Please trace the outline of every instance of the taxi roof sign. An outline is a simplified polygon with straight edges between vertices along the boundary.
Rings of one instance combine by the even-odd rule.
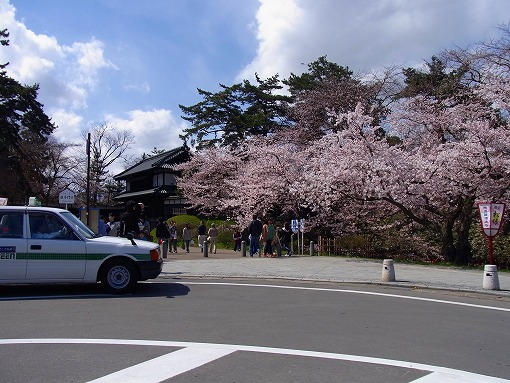
[[[36,197],[29,197],[29,202],[28,206],[41,206],[41,201]]]

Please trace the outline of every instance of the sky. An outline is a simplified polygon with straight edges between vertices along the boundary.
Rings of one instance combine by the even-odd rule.
[[[263,79],[277,74],[283,79],[306,72],[308,64],[325,55],[329,61],[351,69],[356,73],[375,70],[391,66],[418,67],[435,54],[457,47],[466,48],[478,42],[502,36],[497,27],[510,22],[510,0],[138,0],[0,0],[0,29],[8,29],[10,46],[0,48],[0,63],[8,63],[7,74],[25,85],[40,84],[39,98],[46,113],[58,127],[53,134],[61,141],[83,143],[83,138],[92,125],[106,122],[119,129],[129,130],[136,139],[130,153],[137,157],[154,149],[169,150],[182,145],[179,135],[189,122],[183,120],[179,104],[190,106],[202,101],[196,88],[213,92],[220,91],[219,83],[229,86],[246,79],[253,81],[256,73]]]

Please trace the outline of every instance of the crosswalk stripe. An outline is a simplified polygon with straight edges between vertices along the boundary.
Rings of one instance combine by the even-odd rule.
[[[116,372],[89,382],[92,383],[118,383],[116,382],[131,383],[141,382],[146,383],[158,383],[198,367],[227,355],[236,351],[222,348],[206,348],[195,347],[191,348],[184,348],[159,357]]]
[[[92,381],[102,383],[119,382],[128,383],[141,382],[145,383],[160,382],[187,371],[237,351],[242,352],[256,352],[273,354],[319,358],[359,363],[367,363],[377,365],[383,365],[430,372],[432,373],[410,383],[431,383],[435,382],[448,383],[510,383],[510,380],[494,377],[443,367],[411,362],[364,356],[315,351],[256,346],[191,342],[121,339],[72,339],[46,338],[44,339],[0,339],[0,345],[25,344],[85,344],[134,346],[173,347],[182,349],[120,371]]]

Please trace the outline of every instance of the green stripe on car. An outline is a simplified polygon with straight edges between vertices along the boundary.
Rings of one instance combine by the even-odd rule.
[[[21,260],[63,260],[68,261],[75,260],[100,261],[111,255],[109,254],[97,254],[75,253],[70,254],[64,253],[16,253],[16,259]],[[140,261],[146,261],[150,260],[150,254],[129,254],[137,260]]]

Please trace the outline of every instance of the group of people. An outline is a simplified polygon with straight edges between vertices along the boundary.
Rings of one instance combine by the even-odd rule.
[[[248,231],[250,247],[249,253],[252,258],[257,252],[259,256],[270,257],[278,256],[281,250],[286,250],[286,256],[291,256],[292,254],[291,246],[292,234],[289,223],[285,223],[284,227],[280,228],[275,228],[271,219],[269,219],[263,224],[255,214],[248,227]],[[263,242],[263,253],[261,253],[260,243]]]
[[[113,212],[109,214],[107,221],[104,215],[100,215],[98,225],[98,235],[101,236],[125,237],[129,232],[136,238],[143,240],[152,240],[150,233],[150,224],[145,215],[145,207],[143,203],[137,203],[133,201],[128,201],[126,204],[126,210],[121,215],[119,220]]]
[[[120,223],[116,217],[115,213],[110,213],[108,216],[108,220],[106,220],[104,216],[100,215],[98,226],[98,235],[103,236],[107,236],[118,237],[120,232]]]
[[[174,253],[177,253],[178,243],[178,239],[176,223],[172,220],[169,224],[161,217],[158,224],[156,227],[156,236],[159,242],[167,241],[169,250]],[[200,249],[203,249],[204,242],[207,241],[210,252],[215,254],[219,232],[214,223],[212,223],[208,231],[203,220],[197,228],[198,238],[198,245]],[[182,231],[182,249],[189,253],[190,245],[194,243],[192,231],[190,224],[186,223]]]
[[[267,257],[274,257],[280,255],[283,249],[287,252],[286,256],[292,256],[291,248],[292,234],[289,222],[282,227],[275,227],[272,220],[268,218],[264,223],[255,215],[244,233],[248,234],[249,250],[251,258],[255,255]],[[121,215],[119,221],[114,213],[110,213],[107,221],[102,214],[99,220],[98,234],[102,236],[115,236],[125,237],[129,232],[136,238],[143,240],[152,240],[150,232],[150,224],[145,215],[143,204],[128,200],[125,212]],[[167,222],[161,217],[156,227],[156,237],[161,244],[164,240],[168,245],[168,250],[173,253],[177,253],[178,245],[178,231],[175,221]],[[213,222],[208,230],[204,222],[202,220],[197,229],[199,248],[203,250],[204,242],[207,242],[209,253],[216,254],[219,231]],[[190,246],[193,240],[190,225],[186,224],[182,231],[182,249],[189,253]],[[242,232],[238,228],[233,232],[234,251],[240,251],[243,238]]]
[[[178,243],[178,231],[175,220],[168,223],[161,217],[156,227],[156,236],[158,239],[159,243],[168,243],[168,250],[173,253],[177,253]],[[189,253],[190,244],[192,240],[192,233],[189,224],[186,224],[184,228],[183,227],[182,238],[183,238],[182,249]]]
[[[198,238],[198,243],[199,247],[203,250],[204,243],[206,240],[209,247],[209,253],[217,254],[216,253],[218,237],[219,232],[214,223],[212,223],[210,229],[209,227],[208,231],[203,220],[197,228]]]
[[[178,244],[176,223],[173,221],[168,224],[162,217],[156,227],[156,236],[160,243],[167,241],[169,245],[169,250],[174,253],[177,253]],[[203,250],[204,242],[207,241],[210,253],[216,253],[218,237],[219,232],[214,223],[212,223],[208,231],[203,220],[197,228],[198,238],[198,247]],[[182,231],[182,249],[189,253],[190,244],[194,243],[191,226],[186,223]]]

